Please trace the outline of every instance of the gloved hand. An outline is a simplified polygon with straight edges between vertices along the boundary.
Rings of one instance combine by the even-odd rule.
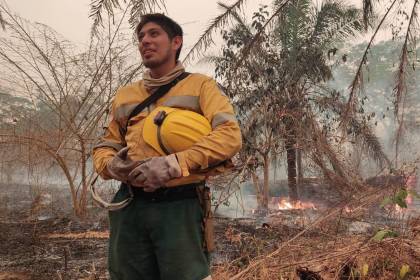
[[[107,169],[112,178],[119,181],[123,182],[127,182],[128,176],[128,175],[133,169],[141,164],[141,162],[137,161],[132,161],[128,156],[128,147],[126,147],[122,149],[107,163]]]
[[[152,192],[162,186],[167,182],[172,179],[180,177],[182,175],[181,168],[174,153],[173,155],[158,157],[154,157],[133,169],[128,176],[128,181],[131,185],[136,186],[144,187],[144,191],[148,192]]]

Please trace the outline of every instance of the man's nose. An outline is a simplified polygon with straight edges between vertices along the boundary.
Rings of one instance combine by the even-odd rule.
[[[146,44],[150,43],[150,36],[146,34],[141,38],[140,43],[140,44],[144,45],[148,45]]]

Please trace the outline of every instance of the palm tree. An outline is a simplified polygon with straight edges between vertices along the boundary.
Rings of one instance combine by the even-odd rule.
[[[337,51],[338,44],[362,29],[362,14],[360,10],[333,0],[323,2],[319,8],[310,0],[293,0],[288,2],[279,16],[274,33],[278,45],[281,50],[280,56],[285,60],[285,72],[288,77],[288,81],[282,93],[288,92],[290,96],[287,108],[291,111],[300,111],[307,101],[307,93],[304,85],[308,83],[316,84],[332,77],[331,69],[328,64],[328,57]],[[291,199],[297,199],[297,164],[296,159],[298,154],[299,177],[302,178],[301,149],[296,149],[297,145],[301,146],[298,140],[298,129],[295,123],[301,123],[302,119],[294,119],[290,117],[285,118],[286,132],[287,173]],[[277,7],[283,3],[277,0],[273,6]],[[297,114],[302,118],[304,114]]]
[[[140,15],[143,14],[153,12],[157,8],[165,8],[165,0],[131,0],[127,1],[115,0],[91,0],[91,10],[89,16],[93,19],[92,30],[91,34],[94,36],[99,35],[99,31],[103,21],[103,13],[105,12],[107,16],[113,19],[116,10],[123,10],[124,14],[129,13],[129,18],[128,20],[132,28],[134,29],[140,19]]]
[[[285,151],[287,160],[289,194],[292,199],[297,199],[296,167],[297,163],[296,146],[307,151],[312,160],[321,170],[327,179],[333,181],[339,179],[344,185],[352,187],[346,180],[348,172],[331,145],[328,135],[334,134],[333,124],[327,115],[335,115],[335,122],[343,111],[343,102],[337,92],[325,89],[325,82],[332,77],[331,68],[328,57],[336,51],[342,41],[363,29],[361,11],[334,1],[327,1],[317,9],[310,0],[288,1],[271,31],[267,31],[264,24],[269,16],[265,6],[253,15],[253,21],[250,26],[238,15],[233,15],[238,23],[232,30],[223,32],[223,36],[226,43],[222,57],[212,57],[211,60],[216,63],[216,75],[223,79],[227,93],[235,102],[243,130],[244,138],[243,159],[247,158],[251,155],[258,155],[249,168],[256,190],[260,189],[264,196],[268,195],[268,165]],[[360,138],[366,151],[375,157],[380,164],[387,161],[379,143],[368,125],[353,117],[350,136]],[[262,189],[254,175],[258,167],[264,167],[264,183]],[[248,53],[246,61],[240,61],[245,49]],[[248,48],[250,42],[254,44],[252,48]],[[327,167],[332,166],[333,172]]]

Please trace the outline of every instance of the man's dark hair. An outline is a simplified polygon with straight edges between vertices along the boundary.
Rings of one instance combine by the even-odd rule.
[[[170,18],[162,14],[158,13],[153,13],[155,14],[146,14],[141,16],[141,19],[137,26],[135,30],[135,33],[138,39],[138,37],[139,33],[145,24],[152,22],[158,25],[167,33],[169,38],[172,40],[174,37],[179,36],[183,37],[183,31],[180,25]],[[182,43],[176,53],[176,60],[178,60],[182,47]]]

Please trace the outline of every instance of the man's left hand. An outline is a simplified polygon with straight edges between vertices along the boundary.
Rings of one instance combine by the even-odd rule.
[[[175,154],[170,154],[172,155],[159,157],[154,157],[142,164],[132,170],[128,176],[128,182],[134,186],[140,187],[144,187],[144,191],[148,192],[152,192],[162,186],[167,182],[172,179],[180,177],[182,174],[181,169],[177,160]]]

